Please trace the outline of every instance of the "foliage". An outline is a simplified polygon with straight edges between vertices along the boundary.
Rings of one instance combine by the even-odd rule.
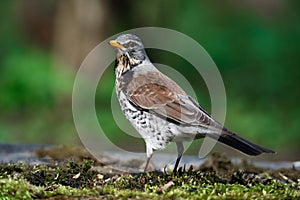
[[[280,151],[297,151],[300,138],[299,103],[300,96],[298,90],[300,70],[298,66],[300,62],[298,49],[300,45],[299,12],[299,2],[295,0],[283,2],[265,7],[258,3],[248,4],[237,1],[225,2],[203,1],[156,1],[150,3],[140,2],[123,2],[117,5],[111,5],[115,12],[107,12],[113,15],[109,31],[118,32],[123,31],[131,27],[152,26],[166,27],[180,31],[198,41],[208,52],[216,63],[222,75],[226,87],[228,107],[226,124],[229,128],[250,140]],[[20,13],[21,3],[15,0],[2,2],[0,10],[0,41],[1,45],[0,54],[0,121],[0,142],[66,143],[79,142],[75,130],[72,119],[71,103],[72,85],[74,78],[74,73],[69,71],[66,66],[58,66],[53,61],[53,52],[50,48],[33,42],[32,33],[28,31]],[[97,89],[96,102],[97,115],[103,119],[102,126],[112,140],[123,141],[125,145],[129,137],[124,135],[113,121],[110,106],[110,98],[112,93],[114,81],[112,65],[106,72]],[[201,77],[194,74],[193,67],[183,59],[166,52],[150,49],[149,53],[150,57],[154,62],[166,64],[173,67],[188,79],[198,95],[199,102],[209,111],[210,107],[209,94]],[[47,3],[45,7],[56,3]]]

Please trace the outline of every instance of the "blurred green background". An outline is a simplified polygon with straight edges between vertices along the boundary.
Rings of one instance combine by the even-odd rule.
[[[96,45],[111,35],[133,28],[151,26],[170,28],[188,35],[199,42],[211,56],[221,72],[227,92],[227,111],[226,126],[248,139],[275,150],[286,159],[299,159],[300,123],[300,65],[300,0],[283,1],[277,0],[183,1],[159,1],[91,0],[87,1],[75,0],[70,1],[64,0],[3,0],[0,7],[0,127],[0,143],[7,143],[81,144],[76,132],[72,116],[71,100],[73,83],[78,68],[85,57]],[[99,116],[104,116],[103,126],[110,138],[126,145],[130,138],[124,135],[113,121],[110,108],[110,98],[114,85],[113,67],[109,67],[101,80],[96,97],[96,106]],[[208,92],[201,78],[193,75],[193,68],[186,61],[171,53],[150,49],[148,53],[152,61],[172,66],[186,77],[194,88],[203,107],[210,111],[210,102]],[[143,148],[143,141],[139,140],[136,142]]]

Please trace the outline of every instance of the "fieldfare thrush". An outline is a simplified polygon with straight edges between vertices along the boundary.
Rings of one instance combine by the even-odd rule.
[[[164,149],[169,142],[176,142],[178,153],[174,168],[175,173],[184,150],[183,141],[189,141],[207,136],[227,145],[248,155],[255,156],[264,153],[276,153],[271,150],[252,143],[240,137],[226,128],[221,124],[212,118],[192,97],[185,93],[181,87],[168,77],[162,73],[152,64],[147,55],[140,39],[136,35],[130,34],[121,34],[116,40],[112,40],[108,43],[117,50],[115,66],[116,84],[116,91],[121,108],[125,116],[145,141],[146,145],[147,160],[145,169],[145,172],[154,151]]]

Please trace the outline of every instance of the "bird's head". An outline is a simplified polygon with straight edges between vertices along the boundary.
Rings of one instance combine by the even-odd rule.
[[[117,49],[117,59],[124,59],[124,57],[127,59],[131,67],[133,67],[139,64],[148,59],[148,58],[144,49],[144,47],[140,38],[135,35],[131,34],[123,34],[119,36],[114,40],[112,40],[108,43],[112,46]]]

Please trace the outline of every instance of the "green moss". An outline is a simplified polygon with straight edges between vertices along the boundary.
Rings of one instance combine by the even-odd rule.
[[[39,165],[31,166],[23,163],[13,164],[4,164],[0,165],[0,199],[9,199],[58,198],[79,197],[109,199],[185,199],[282,199],[295,199],[300,198],[300,172],[292,169],[271,171],[255,170],[252,165],[251,171],[246,169],[240,170],[234,168],[239,168],[226,161],[226,167],[227,171],[223,171],[225,166],[223,161],[216,165],[217,161],[212,162],[215,166],[203,165],[201,169],[195,170],[191,168],[186,171],[181,169],[175,174],[167,174],[155,171],[144,174],[127,174],[105,173],[93,170],[96,163],[90,160],[86,160],[82,162],[77,162],[71,161],[55,163],[52,165]]]
[[[67,196],[88,196],[97,194],[97,191],[85,188],[80,189],[74,188],[67,186],[53,184],[53,185],[47,187],[35,186],[31,184],[26,180],[21,178],[22,179],[12,178],[5,178],[0,180],[0,199],[5,199],[5,198],[9,199],[13,198],[22,199],[43,198],[47,198],[60,195]]]

